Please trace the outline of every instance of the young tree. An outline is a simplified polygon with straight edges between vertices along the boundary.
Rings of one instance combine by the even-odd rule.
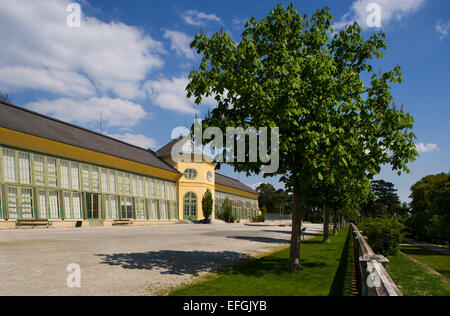
[[[373,58],[382,56],[382,49],[386,48],[384,33],[374,34],[364,41],[361,28],[355,23],[336,33],[331,27],[333,19],[327,8],[319,10],[310,18],[300,15],[291,3],[287,8],[280,4],[259,22],[254,17],[247,23],[240,42],[235,42],[227,33],[219,32],[208,38],[205,34],[197,34],[190,46],[204,56],[199,66],[190,73],[190,81],[186,89],[188,98],[194,97],[198,105],[205,97],[214,96],[218,105],[208,114],[203,123],[204,127],[213,126],[221,128],[226,137],[226,127],[279,127],[280,167],[276,173],[264,176],[282,175],[281,180],[292,188],[294,203],[290,259],[291,271],[300,270],[300,236],[302,212],[302,195],[309,190],[307,182],[311,179],[322,181],[327,171],[330,181],[336,178],[335,171],[342,167],[357,167],[365,170],[369,176],[380,171],[380,164],[391,164],[394,170],[407,170],[406,164],[415,158],[414,134],[408,131],[414,126],[412,116],[393,106],[393,99],[389,91],[392,83],[401,82],[400,66],[381,74],[375,73],[369,62]],[[249,174],[260,172],[263,162],[240,162],[228,161],[237,171],[245,171]],[[363,75],[371,78],[368,84],[363,81]]]
[[[208,220],[210,217],[212,213],[213,209],[213,200],[211,191],[208,188],[207,190],[203,196],[202,201],[202,209],[205,220]]]

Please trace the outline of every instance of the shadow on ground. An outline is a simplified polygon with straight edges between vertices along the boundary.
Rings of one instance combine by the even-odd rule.
[[[267,243],[273,243],[284,244],[289,243],[289,240],[283,239],[274,238],[266,237],[245,236],[244,236],[228,236],[228,238],[232,238],[236,239],[245,240],[256,242]]]
[[[217,252],[193,251],[183,251],[161,250],[142,253],[99,254],[96,255],[102,258],[101,264],[105,264],[113,266],[119,266],[125,269],[136,269],[145,270],[162,269],[161,274],[167,274],[180,275],[191,274],[218,269],[224,265],[228,265],[244,259],[249,259],[248,255],[236,252],[227,251]]]
[[[264,230],[264,232],[275,233],[281,233],[291,235],[292,232],[291,231],[275,230]],[[322,232],[320,231],[316,231],[318,232],[306,232],[302,234],[305,236],[317,236],[322,235]]]

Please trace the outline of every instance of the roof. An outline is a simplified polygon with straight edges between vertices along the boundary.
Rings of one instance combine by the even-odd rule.
[[[158,157],[163,158],[171,157],[172,149],[175,144],[182,140],[182,138],[176,138],[178,139],[174,139],[170,142],[158,150],[157,151],[156,153]]]
[[[6,102],[0,101],[0,127],[39,137],[93,151],[121,158],[153,167],[176,173],[180,173],[166,162],[158,157],[153,151],[129,144],[124,142],[92,131],[75,125],[52,118]]]
[[[257,192],[248,186],[238,180],[235,179],[221,174],[216,172],[215,175],[215,184],[217,184],[237,189],[254,194],[258,194]]]

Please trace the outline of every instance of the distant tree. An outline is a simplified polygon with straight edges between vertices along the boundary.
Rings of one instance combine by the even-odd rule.
[[[10,98],[8,94],[4,93],[3,94],[0,90],[0,101],[9,102],[7,103],[12,103],[12,99]]]
[[[406,222],[409,229],[409,233],[414,238],[432,242],[447,243],[450,247],[450,173],[442,173],[440,174],[426,176],[412,186],[410,198],[411,198],[410,208],[411,216]]]
[[[202,201],[202,206],[203,214],[205,219],[209,219],[212,213],[213,207],[213,200],[211,191],[208,188],[207,190],[203,196]]]
[[[404,215],[408,212],[401,203],[395,187],[393,183],[382,180],[376,180],[371,182],[371,190],[370,195],[366,204],[362,208],[362,216],[365,217],[390,216],[395,216]]]

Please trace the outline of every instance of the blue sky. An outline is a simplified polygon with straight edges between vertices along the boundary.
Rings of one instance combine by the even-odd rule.
[[[20,0],[16,1],[0,0],[0,35],[5,47],[0,50],[0,90],[9,94],[16,104],[98,131],[102,117],[102,132],[137,145],[157,149],[169,142],[172,129],[178,126],[190,126],[196,112],[200,117],[215,104],[210,99],[200,106],[195,106],[192,101],[185,98],[184,89],[189,71],[199,63],[199,58],[188,46],[193,36],[202,29],[207,35],[222,29],[238,41],[245,22],[253,15],[262,19],[279,1],[235,1],[122,1],[102,0],[96,1],[80,0],[82,18],[80,28],[67,27],[67,5],[73,1],[58,0],[38,1]],[[401,104],[414,116],[419,158],[410,165],[411,173],[398,176],[386,166],[378,177],[395,183],[402,201],[408,200],[410,186],[425,175],[449,171],[449,131],[450,103],[448,95],[450,86],[450,2],[446,0],[356,0],[325,1],[298,0],[293,2],[297,11],[310,15],[318,8],[329,6],[335,18],[336,27],[342,27],[356,19],[364,26],[368,13],[365,9],[369,3],[376,3],[380,6],[382,29],[387,35],[388,48],[382,60],[375,63],[376,67],[385,71],[398,64],[402,67],[404,82],[392,90],[396,104]],[[268,180],[277,187],[283,186],[275,179],[264,179],[260,176],[235,175],[230,167],[223,167],[220,172],[233,176],[250,185]],[[365,26],[366,36],[380,29]]]

